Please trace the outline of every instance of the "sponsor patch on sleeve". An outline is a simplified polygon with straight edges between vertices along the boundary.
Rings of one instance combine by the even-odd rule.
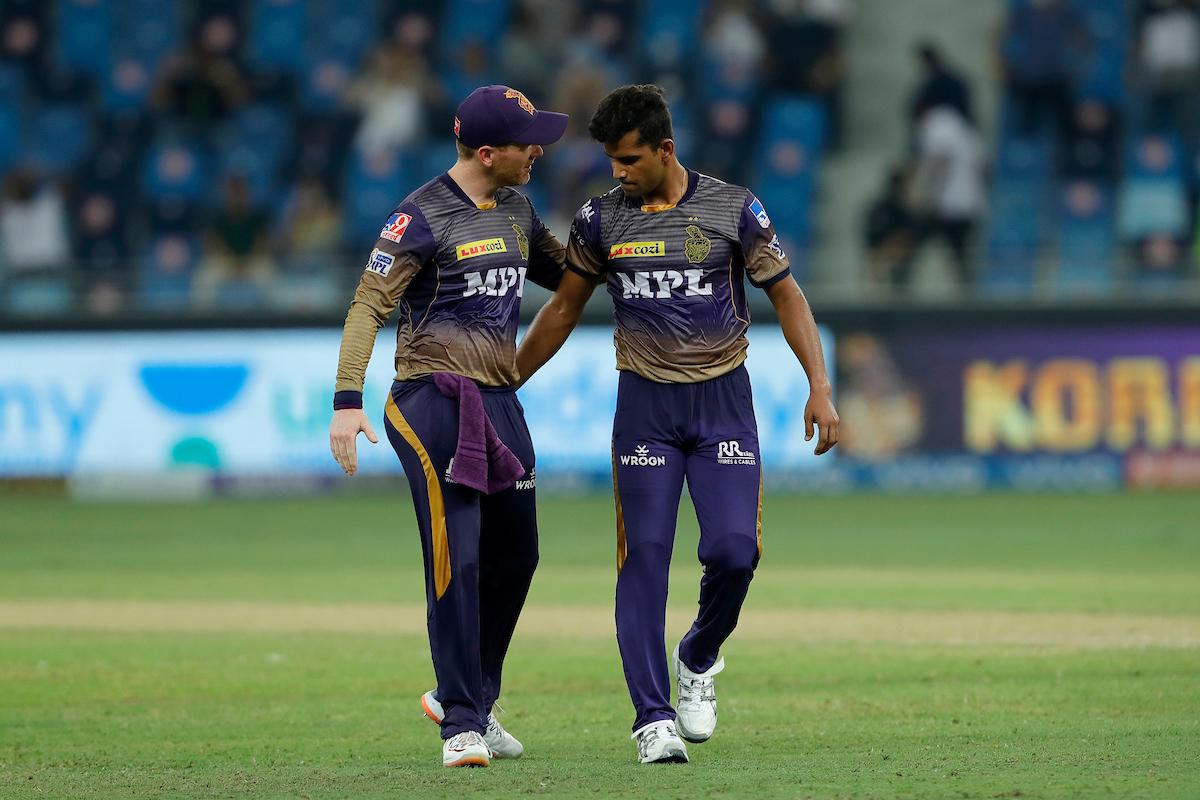
[[[761,202],[757,197],[751,195],[752,201],[749,206],[749,210],[754,214],[758,222],[762,228],[768,228],[771,223],[770,219]]]
[[[367,271],[373,272],[381,276],[386,277],[395,262],[395,256],[387,253],[376,248],[372,251],[366,267]]]
[[[768,247],[781,261],[786,259],[786,256],[779,239],[778,235],[775,235],[768,244]]]
[[[380,237],[396,243],[400,242],[408,226],[412,220],[412,216],[404,213],[394,212],[388,219],[380,234]]]

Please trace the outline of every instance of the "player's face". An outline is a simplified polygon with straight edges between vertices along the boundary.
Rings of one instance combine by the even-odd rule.
[[[665,178],[668,150],[663,146],[671,140],[666,140],[656,148],[641,141],[639,132],[635,129],[624,135],[619,141],[604,144],[605,153],[610,160],[614,179],[618,181],[626,195],[632,197],[641,197],[656,190]]]
[[[492,169],[497,185],[506,186],[524,185],[530,180],[532,165],[537,158],[545,153],[540,145],[509,144],[502,147],[492,148]]]

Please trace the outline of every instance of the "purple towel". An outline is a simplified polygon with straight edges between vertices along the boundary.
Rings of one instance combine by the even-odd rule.
[[[500,439],[484,407],[480,389],[471,379],[454,373],[441,372],[433,374],[434,383],[442,396],[459,399],[459,423],[458,440],[450,471],[450,481],[487,494],[493,494],[511,487],[526,472],[519,460]]]

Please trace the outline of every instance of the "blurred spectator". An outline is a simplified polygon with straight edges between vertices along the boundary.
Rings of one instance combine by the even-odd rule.
[[[185,51],[167,60],[153,92],[153,102],[160,112],[200,128],[219,122],[249,99],[249,88],[240,68],[232,56],[238,33],[231,19],[224,16],[215,16],[207,20],[192,38]]]
[[[273,276],[274,267],[269,255],[268,231],[270,222],[267,214],[253,206],[246,178],[239,175],[232,175],[225,180],[222,206],[213,216],[205,232],[205,260],[194,286],[194,303],[200,307],[211,307],[219,302],[222,310],[238,304],[253,307],[264,301]]]
[[[1064,160],[1064,173],[1069,178],[1092,178],[1115,182],[1119,165],[1118,152],[1120,133],[1113,108],[1099,100],[1089,99],[1076,104],[1073,112],[1071,128]]]
[[[4,182],[3,197],[0,201],[0,260],[11,277],[66,271],[71,262],[64,199],[58,187],[53,182],[43,182],[32,170],[17,168],[8,174]]]
[[[386,44],[373,51],[365,74],[353,83],[345,98],[347,105],[363,115],[355,139],[355,145],[365,152],[408,146],[424,133],[424,113],[431,95],[429,88],[433,83],[427,66],[420,55]]]
[[[1088,39],[1084,21],[1074,6],[1066,0],[1030,0],[1013,8],[1004,30],[1001,45],[1001,60],[1007,85],[1014,105],[1017,129],[1026,136],[1048,126],[1057,139],[1067,132],[1072,95],[1072,82],[1080,57],[1087,46]]]
[[[280,249],[287,263],[289,271],[325,271],[337,263],[337,250],[342,240],[340,216],[322,180],[314,175],[302,179],[293,190],[282,211],[282,224],[279,234]]]
[[[969,248],[972,232],[985,210],[985,190],[981,147],[976,132],[960,113],[947,106],[925,109],[918,118],[916,174],[914,180],[914,204],[919,217],[915,245],[917,249],[934,237],[943,239],[949,247],[960,283],[966,289],[972,282]],[[910,259],[894,272],[896,285],[903,286],[908,283]]]
[[[938,106],[947,106],[955,110],[969,123],[975,124],[970,89],[962,77],[947,64],[939,49],[929,41],[917,46],[916,55],[921,69],[921,81],[909,104],[909,122],[915,129],[921,110]]]
[[[895,283],[911,257],[916,233],[916,221],[906,203],[907,188],[905,171],[901,168],[893,168],[889,173],[882,194],[870,205],[864,221],[864,235],[867,251],[869,277],[878,285]]]
[[[508,31],[500,46],[499,66],[506,82],[521,89],[528,97],[548,97],[551,91],[557,66],[562,63],[562,45],[564,41],[557,27],[553,10],[560,9],[559,17],[566,12],[562,10],[564,4],[556,3],[547,8],[545,3],[526,1],[515,3]]]
[[[766,52],[766,43],[764,35],[751,15],[752,4],[746,0],[724,0],[714,4],[711,18],[706,26],[705,47],[705,56],[721,63],[745,65],[756,68],[763,62]]]
[[[26,0],[9,0],[0,4],[0,52],[5,62],[19,64],[26,69],[31,78],[44,66],[48,23],[47,16],[51,10],[49,3]]]
[[[835,150],[841,140],[841,88],[845,70],[842,41],[843,30],[853,16],[852,0],[769,0],[761,28],[766,32],[770,64],[769,86],[772,90],[808,94],[820,100],[826,109],[828,122],[827,147]]]
[[[1137,84],[1144,94],[1142,128],[1163,133],[1174,131],[1180,136],[1189,161],[1195,158],[1200,140],[1200,12],[1196,0],[1149,0],[1142,4],[1135,56]]]

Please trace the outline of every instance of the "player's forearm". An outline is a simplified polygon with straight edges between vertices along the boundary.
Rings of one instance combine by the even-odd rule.
[[[344,326],[340,345],[335,392],[335,407],[361,407],[361,395],[365,378],[365,374],[379,329],[384,325],[395,304],[378,292],[360,285],[351,304]]]
[[[778,291],[772,291],[770,295],[786,340],[805,371],[812,392],[832,393],[831,384],[828,376],[819,332],[807,300],[799,286],[792,279],[780,283]]]
[[[522,385],[559,350],[578,323],[581,313],[552,298],[539,311],[529,329],[519,345],[516,356],[517,371]]]

